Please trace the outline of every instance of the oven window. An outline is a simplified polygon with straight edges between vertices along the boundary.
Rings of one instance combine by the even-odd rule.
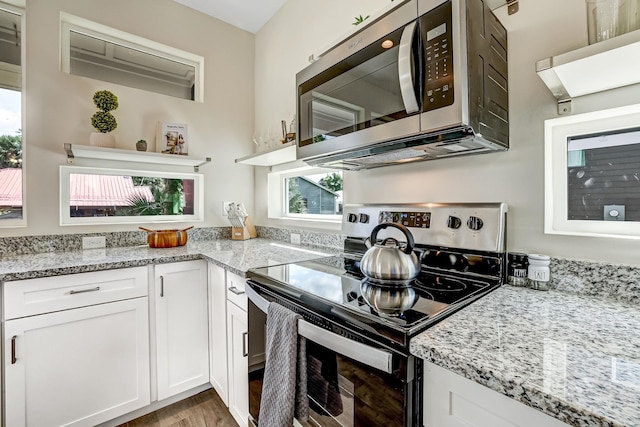
[[[309,420],[305,422],[297,421],[304,427],[386,427],[395,426],[402,427],[411,425],[408,401],[413,384],[408,384],[394,375],[383,373],[346,357],[340,355],[320,345],[307,341],[307,392],[309,400],[310,412]],[[250,369],[249,379],[250,413],[254,419],[258,419],[264,367],[260,369]],[[402,366],[398,369],[404,373],[407,366]]]

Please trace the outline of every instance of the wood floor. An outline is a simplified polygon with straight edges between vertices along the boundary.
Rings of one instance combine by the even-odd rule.
[[[226,407],[217,394],[213,389],[209,389],[192,397],[176,403],[121,425],[117,427],[145,427],[149,426],[158,427],[239,427],[233,418]]]

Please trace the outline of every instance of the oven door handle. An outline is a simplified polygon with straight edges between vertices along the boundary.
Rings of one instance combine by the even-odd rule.
[[[393,356],[390,352],[378,349],[370,346],[347,338],[322,328],[316,326],[304,320],[298,320],[298,334],[313,342],[323,346],[333,351],[338,354],[349,358],[366,365],[390,374],[392,373],[392,362]]]
[[[355,341],[314,325],[302,319],[298,320],[298,334],[313,342],[323,346],[331,350],[340,355],[345,356],[366,365],[390,374],[393,370],[392,359],[393,361],[393,354],[387,351],[383,350]],[[262,311],[267,314],[270,302],[261,297],[251,286],[247,286],[246,291],[248,298]]]

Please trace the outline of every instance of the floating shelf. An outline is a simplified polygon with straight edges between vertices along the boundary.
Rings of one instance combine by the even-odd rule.
[[[258,153],[236,159],[235,162],[245,164],[257,166],[271,166],[284,163],[291,162],[296,160],[296,147],[295,140],[277,147]]]
[[[133,162],[171,165],[186,166],[192,166],[195,172],[199,172],[199,167],[211,161],[210,156],[204,159],[187,156],[128,150],[82,145],[74,145],[69,143],[65,143],[64,148],[67,155],[67,164],[73,164],[75,158],[85,158]]]
[[[536,64],[536,72],[545,83],[558,101],[558,113],[562,115],[570,112],[572,98],[639,83],[640,79],[640,50],[640,30],[628,33],[569,52],[540,60]]]

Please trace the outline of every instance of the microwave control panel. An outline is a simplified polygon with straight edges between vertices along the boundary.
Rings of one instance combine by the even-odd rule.
[[[430,111],[454,104],[453,74],[454,70],[452,42],[452,2],[446,2],[422,16],[420,20],[420,26],[422,37],[424,69],[424,78],[423,111]]]

